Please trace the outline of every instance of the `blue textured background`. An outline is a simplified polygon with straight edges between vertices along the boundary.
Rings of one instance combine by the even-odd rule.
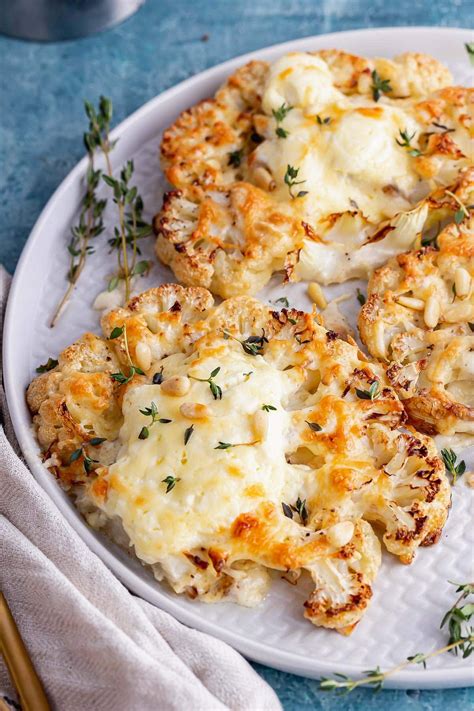
[[[55,44],[27,43],[0,37],[0,161],[3,167],[0,177],[0,200],[2,215],[0,222],[0,262],[13,272],[24,243],[46,200],[82,155],[81,137],[84,126],[82,103],[85,96],[93,100],[102,93],[112,97],[118,122],[150,98],[184,79],[226,59],[264,46],[307,35],[367,27],[405,25],[474,26],[474,0],[298,0],[148,0],[147,4],[132,18],[113,30],[90,38]],[[385,711],[447,711],[473,708],[474,690],[416,691],[386,691],[376,695],[370,690],[358,690],[343,698],[319,691],[316,682],[255,665],[256,669],[275,689],[285,709],[293,711],[348,709],[378,709],[381,705]]]

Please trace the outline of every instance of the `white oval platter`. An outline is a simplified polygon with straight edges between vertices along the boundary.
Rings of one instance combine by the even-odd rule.
[[[130,590],[187,624],[224,640],[251,659],[290,672],[316,678],[336,671],[353,676],[378,665],[386,669],[416,652],[432,650],[445,644],[446,634],[439,630],[440,618],[454,601],[454,590],[447,580],[466,581],[472,578],[473,559],[472,520],[473,490],[461,483],[454,488],[453,507],[440,544],[420,551],[413,565],[406,567],[386,555],[375,587],[372,605],[350,638],[314,627],[302,618],[303,591],[277,578],[267,600],[259,608],[249,609],[228,603],[205,605],[173,594],[136,561],[88,527],[50,473],[41,465],[24,396],[26,386],[34,375],[36,367],[87,330],[98,331],[98,314],[92,308],[93,297],[105,287],[107,277],[113,270],[105,245],[107,236],[99,237],[97,253],[89,259],[71,303],[53,331],[48,323],[66,284],[68,234],[78,212],[86,163],[84,158],[56,190],[41,214],[25,246],[14,277],[7,308],[4,338],[4,377],[9,406],[17,437],[33,475],[85,542]],[[460,29],[416,28],[387,28],[355,31],[310,37],[268,48],[229,61],[189,79],[147,103],[117,127],[111,137],[120,139],[113,153],[114,169],[131,157],[136,161],[136,182],[144,198],[148,218],[158,210],[165,185],[158,164],[158,149],[161,131],[175,119],[179,112],[211,94],[234,69],[253,58],[272,60],[284,52],[335,47],[364,55],[394,56],[408,50],[430,53],[451,67],[457,82],[468,83],[472,71],[463,44],[472,40],[472,32]],[[464,686],[474,684],[473,665],[448,653],[432,661],[427,670],[414,665],[390,679],[387,686],[402,688],[434,688]],[[309,308],[304,285],[283,286],[278,278],[260,295],[265,300],[286,294],[294,306]],[[148,276],[139,280],[139,290],[174,278],[167,269],[156,264]],[[328,296],[354,291],[358,282],[327,289]],[[355,318],[355,297],[348,308],[348,316]],[[152,258],[152,238],[144,251]],[[463,453],[472,468],[473,454]]]

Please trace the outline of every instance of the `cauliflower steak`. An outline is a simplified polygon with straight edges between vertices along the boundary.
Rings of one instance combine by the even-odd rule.
[[[213,97],[185,111],[163,135],[161,156],[164,173],[175,189],[165,196],[162,211],[155,219],[157,255],[184,284],[204,286],[224,298],[257,292],[277,270],[285,270],[287,280],[314,280],[324,285],[366,276],[392,256],[413,247],[420,234],[434,223],[436,210],[431,199],[457,182],[461,171],[472,165],[472,140],[473,90],[450,86],[452,79],[447,69],[431,57],[410,52],[394,59],[366,59],[335,50],[289,53],[270,64],[255,60],[236,71]]]
[[[301,574],[312,579],[313,589],[305,604],[305,616],[316,625],[349,633],[367,608],[381,560],[381,547],[373,526],[381,530],[385,547],[403,562],[411,562],[418,547],[435,543],[446,520],[451,491],[431,438],[403,428],[404,409],[380,364],[369,363],[355,346],[345,342],[323,327],[316,315],[289,309],[273,311],[251,297],[235,297],[214,308],[212,295],[203,288],[162,285],[133,298],[126,307],[108,312],[102,319],[103,337],[87,334],[60,354],[57,366],[33,380],[26,395],[46,465],[70,491],[89,523],[135,551],[138,558],[177,592],[210,602],[225,599],[252,606],[263,600],[273,574],[283,575],[295,583]]]
[[[419,429],[430,434],[451,435],[455,433],[474,434],[474,217],[472,213],[457,224],[452,222],[436,238],[437,247],[431,245],[399,255],[374,272],[369,282],[367,301],[360,312],[359,327],[362,339],[372,356],[390,363],[386,373],[402,400],[410,421]]]

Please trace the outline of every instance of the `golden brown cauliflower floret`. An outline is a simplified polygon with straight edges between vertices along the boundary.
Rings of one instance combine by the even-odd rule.
[[[235,183],[229,189],[207,191],[201,200],[195,202],[179,191],[167,194],[161,215],[155,219],[155,227],[159,234],[156,245],[156,251],[162,262],[170,266],[179,280],[188,285],[200,285],[225,298],[243,293],[254,294],[267,283],[273,272],[283,268],[287,255],[294,246],[298,235],[303,235],[302,228],[296,220],[276,203],[262,190],[248,183]]]
[[[329,66],[336,86],[346,93],[354,93],[369,94],[372,90],[373,79],[372,72],[376,71],[383,80],[388,80],[391,88],[390,98],[405,98],[422,96],[437,90],[448,85],[452,82],[452,77],[448,69],[433,57],[424,54],[408,52],[398,56],[393,59],[379,58],[368,59],[339,50],[322,50],[313,54],[321,57]]]
[[[57,475],[66,483],[84,480],[88,474],[84,465],[89,457],[96,464],[108,464],[115,451],[110,443],[116,441],[123,421],[120,403],[128,383],[122,384],[113,375],[121,372],[128,376],[131,363],[149,373],[156,361],[180,349],[193,332],[193,328],[214,302],[208,291],[198,288],[186,289],[174,283],[153,289],[133,298],[125,308],[107,313],[102,320],[105,339],[89,333],[60,353],[56,368],[33,379],[27,391],[28,406],[33,414],[38,440]],[[71,455],[84,446],[84,454],[71,460]],[[120,329],[120,335],[110,340],[114,328]],[[93,444],[98,439],[106,439],[107,443]]]
[[[216,94],[215,98],[205,100],[181,114],[177,121],[164,132],[161,147],[162,164],[167,178],[178,189],[198,183],[202,185],[224,185],[232,183],[241,176],[241,165],[244,161],[244,156],[256,146],[252,140],[253,124],[253,115],[259,107],[262,87],[267,68],[267,63],[254,61],[244,66],[228,79]]]
[[[474,319],[474,215],[458,223],[450,223],[437,238],[438,248],[430,246],[400,255],[376,271],[369,283],[367,302],[360,312],[359,327],[362,339],[374,357],[390,362],[387,374],[402,399],[409,418],[417,428],[430,434],[474,433],[474,334],[471,327]]]
[[[37,377],[30,385],[27,392],[27,402],[32,413],[39,443],[47,459],[51,459],[51,466],[65,483],[84,478],[83,464],[87,457],[95,459],[103,452],[101,447],[88,444],[98,438],[116,440],[122,421],[122,417],[116,389],[110,375],[119,368],[118,361],[113,350],[105,340],[92,334],[85,334],[80,340],[68,347],[60,354],[57,367]],[[86,455],[71,461],[71,454],[82,446]]]

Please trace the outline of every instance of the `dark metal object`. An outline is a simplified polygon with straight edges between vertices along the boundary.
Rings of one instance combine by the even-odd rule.
[[[124,20],[138,10],[145,0],[0,0],[0,33],[14,37],[32,40],[51,41],[78,38],[106,29]]]

